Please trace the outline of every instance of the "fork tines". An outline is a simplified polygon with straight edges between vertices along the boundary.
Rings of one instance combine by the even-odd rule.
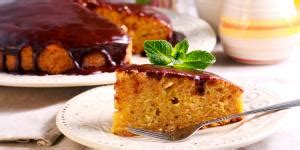
[[[137,135],[141,135],[146,137],[150,137],[162,140],[169,140],[167,141],[171,140],[167,134],[165,133],[152,131],[143,129],[134,128],[128,127],[128,129],[127,127],[128,131],[132,133]]]

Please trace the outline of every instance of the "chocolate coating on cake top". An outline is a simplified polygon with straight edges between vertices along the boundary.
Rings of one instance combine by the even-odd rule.
[[[52,41],[58,41],[68,48],[82,48],[100,45],[100,44],[115,43],[128,43],[128,38],[125,33],[120,30],[117,26],[94,14],[85,10],[81,7],[70,0],[29,0],[23,1],[18,0],[8,4],[0,6],[0,47],[9,46],[23,46],[24,44],[37,45],[43,46]]]
[[[145,65],[128,65],[121,67],[116,70],[118,72],[123,72],[123,71],[128,73],[133,72],[144,72],[148,75],[154,77],[158,79],[160,79],[163,77],[186,77],[192,79],[196,79],[196,80],[201,78],[204,79],[204,78],[207,79],[220,78],[220,77],[212,73],[206,72],[205,71],[193,70],[177,69],[172,67],[166,66],[162,66],[147,64],[143,64]]]
[[[118,72],[124,72],[128,73],[141,72],[146,73],[147,76],[155,78],[159,80],[163,78],[164,77],[185,77],[194,80],[198,90],[201,95],[205,92],[205,88],[204,85],[207,81],[211,80],[222,79],[222,78],[212,73],[206,72],[207,71],[192,70],[188,70],[178,69],[170,67],[146,64],[144,65],[130,65],[124,66],[116,70]]]
[[[117,65],[122,63],[122,60],[126,54],[124,48],[129,42],[129,36],[115,25],[100,17],[93,13],[88,11],[84,8],[70,0],[16,0],[0,6],[0,50],[3,50],[5,54],[17,55],[22,48],[26,46],[31,46],[35,54],[38,55],[49,43],[58,43],[70,52],[72,58],[74,54],[74,61],[77,63],[86,52],[97,50],[105,51],[105,53],[109,59],[111,65]],[[113,47],[119,47],[116,45],[123,45],[123,47],[119,49],[106,49],[106,45],[109,45],[113,43]]]

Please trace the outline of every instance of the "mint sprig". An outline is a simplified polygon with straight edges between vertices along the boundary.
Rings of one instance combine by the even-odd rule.
[[[136,0],[136,3],[145,4],[151,3],[150,2],[150,0]]]
[[[156,65],[165,66],[172,66],[176,68],[189,69],[196,69],[203,70],[205,69],[216,61],[215,57],[210,53],[202,50],[194,50],[188,53],[187,53],[189,46],[188,40],[184,40],[176,44],[174,48],[172,46],[168,41],[164,40],[148,40],[144,42],[144,47],[146,54],[150,61],[152,63]]]

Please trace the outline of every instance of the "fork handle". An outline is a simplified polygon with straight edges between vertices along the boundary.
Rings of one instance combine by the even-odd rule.
[[[293,100],[295,101],[291,101],[277,104],[269,106],[268,106],[261,108],[248,111],[245,112],[240,114],[236,114],[229,116],[216,119],[208,121],[204,123],[200,126],[198,127],[200,128],[206,125],[223,121],[237,118],[248,115],[257,113],[264,112],[280,110],[287,109],[293,107],[300,106],[300,100]]]
[[[248,111],[245,112],[240,115],[248,115],[258,113],[260,112],[273,111],[287,109],[293,107],[300,106],[300,100],[295,100],[293,101],[285,102],[268,106],[261,108]]]

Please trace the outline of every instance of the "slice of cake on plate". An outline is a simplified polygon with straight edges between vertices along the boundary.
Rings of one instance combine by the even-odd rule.
[[[129,65],[116,70],[117,80],[115,84],[115,106],[116,110],[113,117],[112,133],[123,136],[132,136],[133,134],[127,131],[127,127],[138,128],[163,132],[170,132],[179,129],[195,125],[205,121],[240,113],[243,111],[242,100],[243,90],[239,87],[228,81],[212,73],[203,71],[206,67],[215,62],[214,56],[207,52],[198,50],[187,53],[188,44],[185,39],[173,48],[167,41],[146,41],[145,46],[145,50],[150,61],[156,65]],[[220,126],[239,121],[243,118],[227,120],[210,126]]]
[[[112,132],[122,136],[131,136],[132,134],[126,130],[127,127],[142,128],[157,131],[169,132],[179,128],[182,128],[197,124],[201,122],[234,114],[241,113],[242,111],[242,89],[236,86],[230,82],[214,74],[202,71],[181,70],[172,68],[152,65],[131,65],[117,70],[117,81],[115,85],[116,94],[115,97],[115,105],[116,111],[114,114]],[[216,126],[223,125],[238,121],[239,119],[233,119],[213,125]]]

